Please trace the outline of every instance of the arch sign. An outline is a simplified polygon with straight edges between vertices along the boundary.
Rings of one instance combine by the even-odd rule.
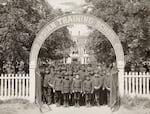
[[[35,69],[37,64],[37,60],[40,49],[45,40],[47,39],[49,35],[58,29],[65,26],[75,24],[83,24],[91,27],[96,29],[106,36],[107,39],[109,40],[113,47],[115,51],[116,56],[117,66],[119,70],[119,89],[120,95],[123,95],[123,89],[124,85],[123,84],[124,66],[124,54],[122,46],[118,36],[117,35],[111,28],[111,27],[102,20],[96,17],[90,15],[84,14],[68,14],[70,15],[66,15],[59,17],[58,17],[47,23],[40,31],[37,35],[32,45],[30,56],[29,71],[31,79],[30,82],[30,93],[31,99],[30,97],[31,102],[34,102],[35,98]]]

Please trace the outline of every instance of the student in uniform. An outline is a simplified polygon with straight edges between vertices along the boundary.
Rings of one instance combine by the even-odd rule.
[[[79,103],[81,94],[82,92],[82,83],[81,79],[80,79],[78,74],[76,74],[74,81],[73,79],[72,87],[72,91],[74,94],[75,107],[79,107],[81,105]]]
[[[62,82],[62,78],[60,74],[57,74],[53,84],[53,88],[54,86],[53,90],[55,94],[56,101],[56,105],[58,108],[61,104],[61,96]]]
[[[90,107],[91,105],[91,101],[92,87],[92,82],[89,75],[88,76],[87,74],[86,79],[83,83],[83,91],[85,95],[85,103],[87,107]]]
[[[103,84],[103,88],[105,92],[105,97],[104,102],[106,105],[107,103],[109,107],[110,99],[110,74],[111,73],[107,72],[104,78]]]
[[[102,83],[100,79],[98,74],[96,73],[93,78],[92,81],[92,93],[93,93],[96,104],[98,107],[100,105],[99,100],[100,100],[99,96],[100,98],[100,88],[102,87]]]
[[[71,87],[71,82],[69,78],[69,75],[66,73],[64,74],[65,76],[62,82],[62,92],[64,101],[63,105],[64,103],[64,107],[68,107],[69,105],[69,98]]]
[[[50,105],[52,102],[52,86],[51,81],[52,79],[50,75],[49,74],[49,69],[47,68],[45,72],[46,73],[44,77],[43,88],[43,93],[44,91],[43,95],[44,93],[44,98],[46,102],[46,103]]]

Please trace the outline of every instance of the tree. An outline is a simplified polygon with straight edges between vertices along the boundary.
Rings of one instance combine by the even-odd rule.
[[[55,17],[64,14],[59,10],[53,10],[51,6],[46,4],[49,4],[44,0],[9,0],[6,5],[1,5],[0,8],[0,46],[2,47],[2,51],[1,55],[3,59],[1,59],[1,64],[7,64],[8,61],[11,61],[13,66],[17,66],[18,61],[22,61],[22,59],[27,66],[29,63],[29,55],[31,48],[33,42],[38,32],[47,22],[51,20]],[[65,40],[70,41],[68,33],[67,28],[63,29],[62,28],[60,33],[61,33]],[[53,49],[55,48],[55,44],[51,43],[51,45],[45,45],[48,50],[48,52],[51,52],[51,48]],[[53,36],[51,36],[55,42],[58,40],[57,35],[55,38],[54,34]],[[50,54],[51,56],[48,57],[52,58],[52,55],[56,53],[58,52],[56,51],[52,54]],[[2,70],[3,65],[0,65]],[[58,42],[63,40],[61,40],[60,41],[60,37]],[[64,45],[65,44],[61,43],[59,45],[63,44]],[[57,32],[53,33],[55,34],[56,33],[57,34]],[[66,48],[64,47],[65,48],[60,48],[62,49]]]
[[[150,35],[150,14],[150,8],[148,4],[150,4],[150,0],[91,0],[87,1],[90,2],[93,6],[94,4],[94,10],[92,10],[91,14],[93,14],[99,18],[102,18],[105,22],[109,24],[118,35],[123,46],[124,51],[126,58],[128,58],[126,62],[130,62],[132,61],[134,63],[142,61],[140,60],[145,60],[150,57],[149,56],[145,56],[148,50],[149,53],[148,45],[147,41],[148,42]],[[106,40],[101,40],[106,38],[100,34],[95,34],[95,30],[89,37],[93,36],[92,37],[93,43],[91,48],[89,49],[93,49],[96,55],[96,58],[104,58],[108,58],[113,60],[114,56],[108,56],[108,53],[110,53],[112,49],[110,47],[110,43]],[[103,53],[102,55],[102,50],[108,50]],[[105,57],[100,56],[105,54]]]

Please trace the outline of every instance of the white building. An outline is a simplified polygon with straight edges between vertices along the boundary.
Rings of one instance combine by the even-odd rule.
[[[85,48],[87,41],[87,36],[83,35],[80,34],[80,32],[79,30],[77,35],[72,35],[72,40],[74,41],[76,45],[70,49],[70,55],[69,56],[71,57],[65,58],[64,59],[64,64],[69,64],[73,62],[77,62],[83,64],[88,64],[89,62],[89,55],[87,53],[86,46]]]

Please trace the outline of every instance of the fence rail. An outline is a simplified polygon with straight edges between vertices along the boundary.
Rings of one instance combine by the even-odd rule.
[[[4,100],[7,99],[19,98],[28,99],[29,101],[30,97],[30,92],[29,94],[30,86],[30,78],[28,74],[1,74],[0,77],[0,99]]]
[[[143,73],[139,72],[141,73],[133,72],[129,72],[131,73],[125,73],[124,76],[124,94],[127,95],[134,97],[134,96],[145,97],[150,98],[150,73]]]

